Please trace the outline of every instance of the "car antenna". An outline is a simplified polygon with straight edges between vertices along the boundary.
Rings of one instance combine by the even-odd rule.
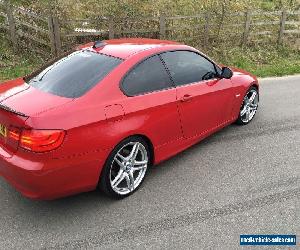
[[[93,47],[94,49],[102,47],[103,47],[107,44],[103,41],[95,41]]]

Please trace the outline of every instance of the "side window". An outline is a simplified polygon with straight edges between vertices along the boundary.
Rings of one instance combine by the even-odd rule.
[[[126,75],[122,83],[122,88],[126,94],[132,96],[150,92],[164,89],[169,88],[172,86],[170,78],[163,64],[157,55],[149,58],[139,64],[132,70]]]
[[[169,70],[171,75],[174,82],[177,86],[200,81],[207,80],[211,79],[216,77],[216,72],[215,67],[212,62],[211,62],[202,56],[196,53],[189,51],[175,51],[171,52],[168,52],[161,54],[162,59],[164,60]]]

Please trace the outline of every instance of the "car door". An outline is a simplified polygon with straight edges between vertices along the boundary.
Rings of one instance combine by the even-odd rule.
[[[161,57],[165,63],[169,71],[177,90],[177,98],[179,111],[184,135],[187,138],[207,133],[220,125],[229,119],[232,103],[232,85],[230,80],[217,78],[217,70],[220,70],[209,60],[203,56],[193,51],[173,51],[161,54]]]
[[[121,88],[124,94],[128,96],[123,104],[126,115],[126,119],[130,120],[130,126],[135,126],[131,128],[133,130],[149,136],[153,144],[157,147],[176,140],[183,137],[178,114],[176,89],[171,80],[161,60],[157,54],[144,60],[136,65],[126,74],[121,84]]]

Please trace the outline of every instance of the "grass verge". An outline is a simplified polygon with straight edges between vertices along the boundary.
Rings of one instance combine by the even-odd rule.
[[[234,66],[243,69],[256,75],[259,77],[280,76],[289,75],[300,73],[300,50],[293,49],[288,47],[259,47],[255,48],[235,48],[225,53],[220,56],[219,61],[225,65]]]

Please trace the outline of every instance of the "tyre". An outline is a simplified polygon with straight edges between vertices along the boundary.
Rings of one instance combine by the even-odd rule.
[[[239,115],[237,120],[236,123],[240,125],[245,125],[252,121],[256,113],[258,108],[259,98],[259,94],[257,88],[253,87],[251,87],[247,92],[243,100],[243,102],[241,106]]]
[[[111,153],[106,162],[100,178],[100,182],[99,183],[100,189],[110,196],[118,199],[126,197],[130,195],[136,191],[141,185],[146,175],[147,170],[151,161],[150,160],[150,154],[149,147],[145,141],[141,137],[133,136],[126,139],[119,143]]]

